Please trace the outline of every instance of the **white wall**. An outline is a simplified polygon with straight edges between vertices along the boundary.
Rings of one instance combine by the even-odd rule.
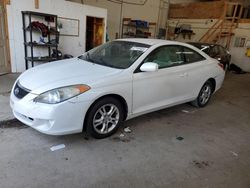
[[[39,9],[34,9],[34,0],[11,0],[11,4],[7,6],[8,23],[9,31],[10,50],[11,58],[11,66],[12,72],[21,72],[25,70],[24,52],[22,22],[21,11],[33,11],[54,14],[58,15],[60,17],[72,18],[80,20],[79,33],[79,37],[60,36],[59,49],[64,53],[71,54],[75,56],[82,54],[85,50],[86,16],[100,17],[105,19],[105,26],[107,21],[107,11],[106,9],[94,7],[86,5],[81,5],[77,3],[70,2],[62,0],[40,0],[40,5]]]
[[[247,50],[246,44],[244,47],[236,47],[234,46],[235,42],[235,38],[237,37],[241,37],[246,38],[249,42],[250,40],[250,23],[240,23],[238,27],[234,32],[235,34],[233,38],[231,43],[230,52],[232,56],[232,60],[231,62],[237,65],[245,71],[250,72],[250,57],[247,57],[245,54]]]
[[[120,22],[121,18],[126,18],[139,19],[151,22],[158,22],[158,18],[160,2],[162,0],[147,0],[146,4],[142,6],[140,5],[135,5],[123,3],[123,5],[116,3],[111,2],[107,0],[83,0],[84,4],[86,4],[99,7],[105,8],[109,11],[108,12],[107,31],[111,40],[115,39],[116,33],[117,33],[121,30],[120,26]],[[199,0],[170,0],[170,3],[183,3],[196,2]],[[126,2],[138,3],[142,3],[146,0],[126,0]],[[81,0],[68,0],[71,1],[81,3]],[[149,32],[152,32],[154,35],[155,31],[153,30]],[[121,11],[122,9],[122,13],[121,15]]]
[[[84,4],[87,4],[93,6],[104,8],[108,10],[107,13],[107,32],[111,40],[115,39],[116,33],[117,32],[119,32],[120,14],[121,9],[120,4],[109,2],[111,1],[101,0],[84,0]],[[80,0],[70,0],[72,1],[80,3],[82,1]]]
[[[115,3],[105,0],[84,0],[84,3],[90,5],[105,8],[108,10],[108,20],[107,31],[109,36],[111,40],[115,39],[117,33],[121,32],[120,21],[121,18],[126,18],[139,19],[151,22],[157,22],[158,16],[159,4],[160,0],[148,0],[146,4],[142,6],[140,5],[136,5],[126,4],[124,3],[121,7],[121,4]],[[139,0],[134,0],[129,2],[137,3],[141,3],[141,1]],[[71,0],[76,2],[80,2],[80,0]],[[156,32],[153,29],[152,33]]]

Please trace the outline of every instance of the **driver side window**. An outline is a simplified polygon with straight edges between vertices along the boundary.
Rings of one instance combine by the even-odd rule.
[[[155,50],[150,54],[148,56],[144,61],[144,63],[147,62],[153,62],[158,64],[159,65],[159,69],[168,67],[180,65],[185,63],[184,58],[182,51],[182,47],[180,46],[174,45],[176,46],[164,46],[159,48]]]

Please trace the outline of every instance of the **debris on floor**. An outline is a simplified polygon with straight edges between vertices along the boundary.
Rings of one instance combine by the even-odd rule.
[[[16,119],[10,119],[12,120],[0,121],[0,128],[16,128],[20,129],[27,128],[29,127],[25,125]]]
[[[53,146],[49,149],[52,151],[54,151],[59,150],[65,148],[65,145],[63,144],[58,144],[60,145]]]
[[[11,92],[12,91],[7,91],[5,92],[1,92],[0,95],[5,96],[9,96]]]
[[[230,154],[231,152],[234,156],[238,157],[238,154],[236,152],[230,151]]]
[[[199,167],[197,168],[202,168],[209,167],[212,163],[208,161],[198,161],[194,160],[193,162],[194,166]]]
[[[131,133],[132,131],[129,127],[125,127],[127,128],[124,128],[124,132],[127,133]]]
[[[85,134],[84,138],[85,140],[89,140],[89,136],[86,136]]]
[[[180,136],[176,137],[177,140],[182,141],[184,138]]]
[[[236,74],[245,74],[248,72],[243,71],[240,67],[234,64],[230,64],[229,70]]]
[[[110,139],[116,142],[131,142],[129,141],[134,140],[134,138],[130,136],[128,137],[122,136],[124,137],[117,136],[113,137]]]
[[[133,131],[129,128],[131,127],[125,127],[122,132],[121,132],[119,136],[115,136],[109,139],[117,142],[130,142],[131,140],[135,140],[133,139],[135,138],[127,135]]]
[[[197,111],[195,110],[191,111],[187,110],[182,110],[183,113],[193,113]]]

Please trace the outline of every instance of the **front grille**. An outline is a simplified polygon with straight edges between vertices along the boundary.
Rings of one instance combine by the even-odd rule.
[[[13,91],[15,96],[20,99],[21,99],[27,95],[27,94],[31,91],[27,89],[22,86],[21,86],[19,82],[17,82],[17,84],[15,86],[14,91]]]

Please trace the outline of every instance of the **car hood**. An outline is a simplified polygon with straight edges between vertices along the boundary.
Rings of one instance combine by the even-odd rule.
[[[123,70],[108,67],[96,64],[76,58],[68,59],[49,63],[44,65],[40,65],[24,72],[18,79],[20,84],[24,87],[30,90],[34,93],[40,94],[42,92],[52,89],[69,85],[80,84],[85,84],[90,85],[94,82],[104,78],[121,72]]]

